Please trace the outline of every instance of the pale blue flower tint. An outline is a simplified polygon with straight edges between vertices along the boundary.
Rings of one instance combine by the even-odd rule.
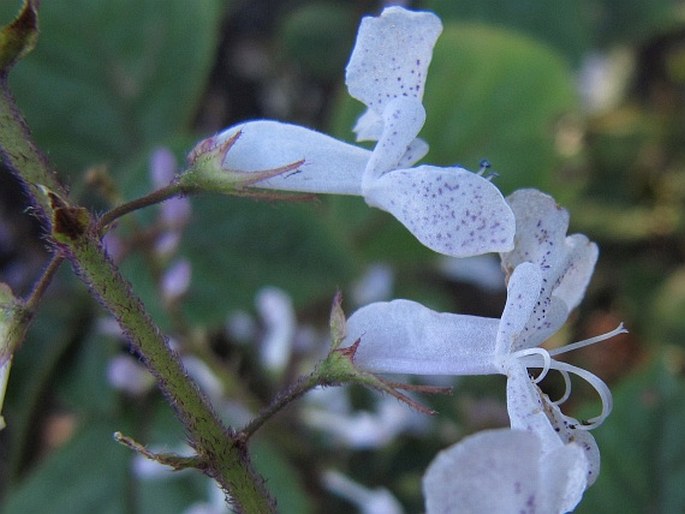
[[[466,256],[511,249],[515,227],[512,213],[497,188],[487,179],[458,167],[445,168],[427,165],[412,167],[428,150],[428,145],[417,137],[426,117],[421,99],[434,44],[442,29],[439,19],[431,13],[410,11],[399,7],[389,7],[380,16],[363,18],[347,69],[346,82],[350,94],[364,103],[368,108],[354,127],[359,139],[377,141],[373,152],[303,127],[269,120],[256,120],[237,125],[214,137],[213,149],[239,132],[239,138],[227,153],[222,166],[226,171],[254,172],[278,168],[304,159],[303,164],[296,170],[258,182],[253,187],[302,192],[356,195],[364,197],[368,204],[391,213],[422,243],[437,252],[455,256]]]
[[[323,473],[322,479],[324,486],[333,493],[347,500],[356,506],[358,514],[401,514],[404,512],[399,502],[387,489],[381,488],[370,489],[359,484],[350,479],[341,473],[333,470],[329,470]]]
[[[544,452],[542,442],[537,434],[520,430],[498,429],[480,432],[465,438],[457,444],[439,453],[428,468],[423,480],[423,486],[427,514],[480,513],[515,514],[559,514],[570,511],[578,504],[587,485],[587,459],[582,449],[575,443],[560,446],[550,453]]]
[[[565,323],[570,311],[580,302],[591,276],[597,257],[597,247],[581,235],[566,236],[568,216],[551,197],[534,190],[523,190],[509,197],[518,228],[514,250],[501,256],[503,267],[510,276],[506,302],[501,319],[436,312],[409,300],[375,303],[358,310],[349,319],[347,344],[361,340],[353,361],[357,366],[370,372],[430,375],[503,374],[507,376],[507,404],[512,427],[538,434],[545,453],[575,440],[585,451],[588,461],[588,483],[595,481],[599,467],[599,454],[594,440],[587,430],[601,424],[611,410],[611,395],[606,385],[596,376],[584,370],[553,359],[554,354],[538,346]],[[603,402],[600,415],[584,424],[561,413],[559,408],[570,392],[570,375],[575,375],[592,384]],[[566,381],[567,393],[556,403],[539,390],[536,383],[551,369],[557,370]],[[626,331],[620,327],[607,334],[579,344],[584,345],[600,341]],[[535,380],[529,378],[530,373],[538,376]]]
[[[260,358],[265,368],[275,372],[283,371],[290,359],[297,328],[294,306],[290,297],[286,292],[270,285],[259,290],[255,299],[255,304],[264,326],[264,330],[260,346]]]

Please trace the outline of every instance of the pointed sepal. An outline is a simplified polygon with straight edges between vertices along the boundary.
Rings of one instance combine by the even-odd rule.
[[[299,160],[274,168],[257,171],[244,171],[230,168],[226,166],[227,156],[242,134],[240,130],[228,137],[213,136],[198,143],[188,155],[188,168],[178,179],[179,184],[187,192],[201,191],[216,192],[225,194],[246,195],[244,188],[256,185],[265,180],[290,173],[297,173],[299,168],[304,164],[304,160]]]

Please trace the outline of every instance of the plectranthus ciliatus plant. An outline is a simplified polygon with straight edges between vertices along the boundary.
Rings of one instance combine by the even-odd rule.
[[[508,275],[507,300],[500,319],[436,312],[410,300],[372,303],[356,311],[348,320],[346,345],[350,348],[355,366],[373,373],[432,375],[467,375],[500,374],[507,376],[507,406],[512,428],[475,435],[440,454],[423,478],[428,512],[568,512],[576,506],[585,490],[596,480],[599,470],[599,450],[589,430],[600,425],[610,413],[612,404],[611,393],[603,381],[585,370],[554,359],[556,355],[602,341],[626,331],[621,325],[609,333],[552,350],[539,346],[562,327],[572,309],[579,304],[591,277],[598,254],[597,246],[581,234],[566,235],[570,216],[550,197],[536,190],[519,190],[507,198],[516,218],[517,229],[514,250],[501,254],[502,265]],[[595,389],[603,404],[600,415],[581,422],[562,412],[560,406],[570,397],[572,374],[584,379]],[[557,370],[564,379],[566,390],[561,398],[553,401],[539,389],[538,384],[550,370]]]
[[[512,428],[488,431],[470,436],[438,455],[423,478],[427,512],[565,512],[573,509],[599,473],[599,450],[589,430],[601,424],[611,411],[611,394],[604,382],[587,371],[554,359],[560,353],[598,342],[625,331],[621,325],[610,333],[550,351],[540,345],[562,327],[583,296],[598,256],[597,246],[582,235],[567,236],[568,216],[549,196],[534,190],[520,190],[505,199],[489,177],[459,168],[417,164],[429,147],[418,136],[426,118],[422,99],[433,48],[442,28],[434,14],[390,7],[377,17],[363,18],[346,72],[347,91],[367,107],[354,128],[358,140],[376,142],[370,151],[301,126],[267,120],[245,121],[199,143],[189,154],[187,168],[153,193],[97,216],[72,200],[32,138],[8,90],[7,75],[14,64],[30,50],[36,41],[38,2],[27,0],[18,18],[0,33],[0,153],[6,166],[19,178],[45,226],[54,258],[27,301],[17,299],[5,285],[0,284],[0,408],[10,364],[43,293],[61,262],[66,259],[110,314],[158,384],[184,427],[192,455],[157,454],[119,432],[116,439],[143,456],[175,469],[196,468],[217,481],[233,510],[249,513],[277,512],[276,503],[251,463],[248,443],[252,435],[282,408],[316,387],[356,383],[390,394],[422,412],[434,413],[402,390],[438,391],[442,388],[411,386],[386,381],[382,374],[447,375],[499,374],[507,376],[507,406]],[[180,195],[208,192],[258,196],[269,190],[363,196],[368,205],[388,211],[430,250],[458,258],[498,251],[507,277],[507,300],[500,319],[435,312],[411,300],[372,303],[358,310],[346,321],[337,295],[330,321],[332,345],[313,371],[285,390],[241,428],[225,426],[209,400],[213,395],[203,392],[117,268],[102,241],[116,220],[128,213]],[[600,414],[582,422],[561,411],[571,391],[571,376],[581,377],[596,390],[603,404]],[[561,399],[550,399],[537,385],[552,369],[563,376],[567,389]],[[181,286],[167,287],[171,303],[185,290],[190,273],[184,263],[172,274],[182,276]],[[369,495],[369,502],[400,508],[385,492]],[[328,486],[344,494],[352,482],[331,478]],[[183,208],[183,225],[191,210]]]
[[[354,128],[358,140],[377,141],[372,151],[340,141],[308,128],[270,120],[251,121],[232,127],[198,144],[189,156],[189,168],[178,180],[184,188],[234,192],[238,177],[250,178],[250,171],[285,170],[273,177],[250,184],[252,188],[362,196],[369,205],[390,212],[422,243],[437,252],[458,257],[511,250],[514,228],[513,215],[499,191],[488,178],[458,167],[412,166],[428,152],[428,145],[417,136],[425,121],[425,111],[422,102],[425,82],[434,44],[442,29],[440,20],[433,13],[409,11],[396,6],[384,10],[380,17],[367,17],[362,20],[356,42],[346,70],[346,82],[349,93],[368,107]]]

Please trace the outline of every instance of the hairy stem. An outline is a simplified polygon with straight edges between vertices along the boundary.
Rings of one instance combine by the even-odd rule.
[[[165,187],[149,194],[118,206],[112,209],[101,216],[98,222],[98,233],[119,218],[134,211],[153,205],[157,204],[185,192],[183,188],[177,183],[173,183]]]
[[[55,274],[64,260],[64,257],[60,251],[59,253],[54,254],[45,270],[43,274],[35,285],[30,295],[25,304],[28,309],[33,312],[42,298],[47,288],[51,282]]]
[[[265,490],[264,481],[252,468],[244,442],[232,431],[223,426],[204,396],[187,374],[180,361],[146,311],[142,303],[108,257],[99,239],[98,227],[85,209],[69,202],[66,193],[57,180],[46,159],[31,139],[28,128],[6,87],[5,76],[0,78],[0,154],[9,168],[22,180],[41,217],[51,225],[51,240],[57,251],[69,259],[80,278],[88,285],[94,294],[116,319],[151,371],[185,428],[191,442],[203,463],[204,472],[215,479],[230,496],[235,509],[242,513],[275,513],[274,503]]]
[[[269,405],[261,411],[258,416],[249,423],[240,431],[239,436],[242,440],[246,441],[267,421],[286,406],[317,386],[322,384],[323,382],[319,374],[316,372],[304,377],[288,389],[277,395]]]

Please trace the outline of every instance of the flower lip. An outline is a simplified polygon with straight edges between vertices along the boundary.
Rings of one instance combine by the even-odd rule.
[[[590,430],[600,426],[610,413],[612,409],[612,397],[609,389],[605,382],[595,375],[584,369],[553,359],[552,357],[607,340],[621,334],[628,333],[628,331],[621,322],[614,330],[594,337],[573,343],[552,350],[536,347],[523,349],[515,352],[508,356],[505,363],[512,359],[521,361],[527,369],[539,367],[542,371],[532,379],[535,384],[539,384],[546,376],[551,369],[559,372],[564,380],[565,390],[561,398],[551,403],[555,405],[561,405],[570,397],[571,387],[570,374],[574,374],[589,383],[596,391],[602,403],[602,410],[599,416],[579,422],[576,428]]]

